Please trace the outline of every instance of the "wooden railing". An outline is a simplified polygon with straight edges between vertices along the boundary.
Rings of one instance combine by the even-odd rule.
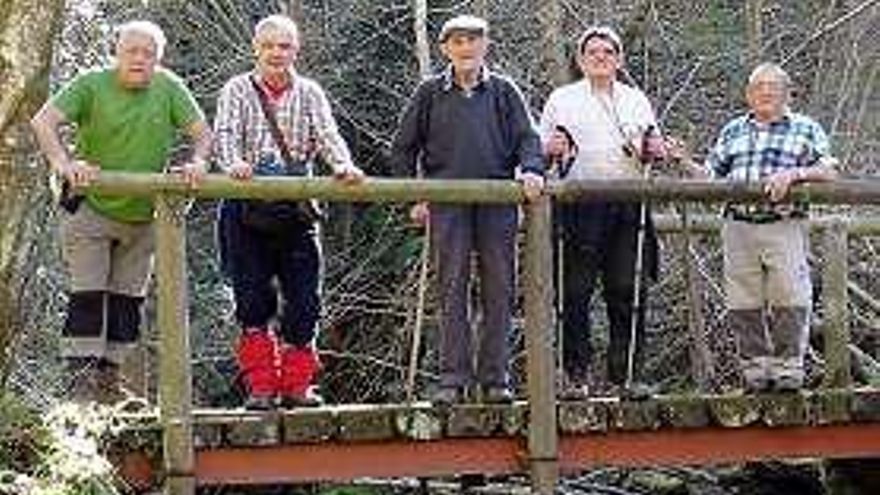
[[[239,182],[220,176],[209,176],[197,189],[191,190],[178,178],[164,175],[104,173],[89,188],[96,192],[148,196],[156,198],[156,260],[158,287],[159,369],[160,418],[163,430],[166,489],[169,494],[191,494],[195,493],[192,396],[185,256],[185,214],[187,197],[218,198],[304,199],[309,197],[333,201],[382,202],[428,201],[450,203],[519,203],[525,199],[517,182],[490,180],[437,180],[369,179],[358,185],[341,184],[330,179],[278,178]],[[715,202],[729,200],[758,201],[764,198],[760,185],[658,179],[649,181],[593,181],[548,184],[546,196],[525,205],[525,321],[527,353],[528,429],[528,456],[534,493],[552,494],[558,477],[560,448],[556,404],[551,263],[551,196],[563,201],[590,198],[666,201]],[[839,219],[825,224],[825,246],[832,251],[823,269],[825,281],[823,294],[827,308],[825,351],[828,369],[824,387],[849,387],[847,291],[846,266],[847,223]],[[831,184],[800,186],[792,195],[815,203],[880,204],[880,183],[873,181],[841,181]]]

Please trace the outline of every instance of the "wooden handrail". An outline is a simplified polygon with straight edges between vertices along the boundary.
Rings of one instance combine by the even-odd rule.
[[[511,203],[525,201],[520,185],[512,180],[479,180],[370,178],[357,185],[345,184],[327,177],[306,178],[300,177],[256,177],[248,181],[238,181],[219,174],[209,174],[198,189],[189,189],[179,176],[117,172],[102,172],[88,189],[96,192],[146,196],[168,193],[184,194],[202,198],[222,198],[301,199],[310,197],[333,201],[366,202],[399,202],[423,200],[450,203]],[[611,200],[631,200],[674,201],[714,203],[727,201],[756,202],[766,200],[760,183],[731,183],[708,180],[686,180],[658,178],[649,180],[590,180],[561,182],[549,180],[546,193],[562,201],[592,198]],[[792,198],[817,203],[840,204],[880,204],[880,180],[862,179],[798,185],[793,189]]]

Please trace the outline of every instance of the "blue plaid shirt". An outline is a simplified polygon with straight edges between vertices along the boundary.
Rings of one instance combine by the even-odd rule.
[[[750,113],[734,119],[724,126],[716,143],[706,160],[706,166],[714,177],[725,177],[730,180],[743,181],[758,181],[785,169],[808,167],[815,165],[821,158],[830,156],[830,144],[826,133],[816,121],[802,114],[788,112],[781,119],[761,128]]]

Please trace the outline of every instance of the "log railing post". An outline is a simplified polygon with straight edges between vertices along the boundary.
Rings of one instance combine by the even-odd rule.
[[[843,388],[851,386],[850,357],[848,345],[850,341],[847,282],[847,272],[848,238],[846,226],[843,220],[838,218],[828,223],[824,231],[824,259],[822,293],[824,310],[824,349],[826,365],[823,387],[830,388]]]
[[[156,233],[157,313],[159,336],[159,394],[160,416],[163,428],[164,466],[166,477],[165,493],[172,495],[191,495],[195,493],[193,433],[191,404],[192,395],[187,296],[187,280],[185,266],[185,199],[179,196],[159,195],[156,200]]]
[[[680,262],[684,273],[685,290],[687,307],[688,331],[690,338],[689,352],[691,363],[691,371],[698,391],[705,392],[711,391],[715,384],[714,371],[714,362],[710,343],[710,337],[706,331],[705,314],[702,285],[699,272],[694,261],[691,221],[688,210],[689,204],[680,204],[681,233],[678,246]]]
[[[526,205],[526,235],[524,269],[525,330],[526,334],[529,408],[528,442],[532,492],[539,495],[550,495],[554,493],[558,475],[558,439],[554,361],[554,333],[552,327],[552,286],[551,201],[545,196]]]

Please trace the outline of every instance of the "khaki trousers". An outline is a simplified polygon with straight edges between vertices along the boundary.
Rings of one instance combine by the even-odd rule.
[[[748,387],[761,389],[772,383],[786,387],[801,387],[804,378],[803,361],[809,335],[809,320],[812,292],[807,260],[808,238],[804,220],[784,220],[771,223],[759,224],[730,220],[722,228],[725,282],[729,323],[737,338],[744,378]]]
[[[96,212],[84,200],[74,214],[64,214],[61,224],[63,256],[70,275],[71,299],[68,309],[68,324],[62,337],[62,357],[92,357],[105,358],[117,363],[121,361],[134,344],[129,335],[116,339],[112,328],[108,339],[108,311],[114,312],[119,300],[124,307],[125,316],[136,326],[139,302],[145,296],[153,265],[154,235],[152,223],[132,223],[118,222]],[[131,327],[126,333],[137,333],[137,329]]]

